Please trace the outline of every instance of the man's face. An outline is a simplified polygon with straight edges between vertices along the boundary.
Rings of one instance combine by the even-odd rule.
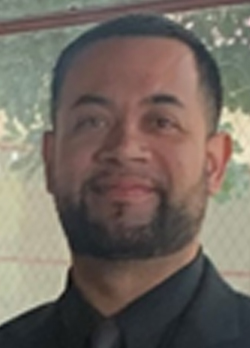
[[[167,255],[181,249],[195,238],[204,214],[208,194],[216,191],[219,186],[229,152],[225,148],[226,141],[221,134],[208,139],[207,135],[206,108],[193,55],[189,48],[177,41],[163,38],[119,38],[105,40],[93,45],[77,56],[67,74],[60,95],[55,132],[45,134],[44,151],[48,188],[54,197],[59,215],[73,252],[107,258],[142,258]]]

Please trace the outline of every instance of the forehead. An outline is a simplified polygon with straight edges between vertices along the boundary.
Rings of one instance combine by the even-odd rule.
[[[122,91],[133,94],[144,94],[157,92],[165,89],[167,92],[184,94],[188,95],[198,91],[198,76],[195,59],[193,53],[189,47],[183,43],[175,39],[148,37],[126,37],[124,38],[114,38],[106,39],[96,43],[85,49],[76,56],[66,74],[61,93],[61,101],[67,100],[70,95],[77,94],[81,92],[109,93],[113,95]]]

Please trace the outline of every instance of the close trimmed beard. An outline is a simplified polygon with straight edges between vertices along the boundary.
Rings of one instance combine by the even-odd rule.
[[[118,225],[115,233],[111,231],[104,225],[90,217],[91,215],[85,202],[86,191],[89,189],[88,184],[84,185],[81,191],[81,199],[77,205],[70,196],[61,195],[58,189],[54,197],[57,211],[71,250],[74,254],[84,256],[91,256],[97,258],[120,260],[146,259],[155,257],[168,256],[182,249],[194,240],[199,231],[205,212],[208,198],[206,180],[204,172],[198,183],[192,187],[182,200],[175,203],[172,203],[168,194],[164,189],[159,189],[159,203],[154,215],[149,223],[141,225],[131,226]],[[117,209],[122,212],[123,207],[121,203]]]

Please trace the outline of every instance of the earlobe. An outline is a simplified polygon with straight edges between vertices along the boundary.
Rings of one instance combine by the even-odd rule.
[[[220,190],[224,177],[226,170],[227,164],[231,156],[232,150],[232,142],[231,138],[228,133],[223,132],[219,132],[221,133],[217,133],[210,138],[209,138],[207,146],[207,163],[206,167],[208,186],[208,193],[212,195],[216,193]]]
[[[54,132],[52,131],[48,131],[43,134],[42,148],[42,155],[44,168],[46,185],[48,192],[53,193],[54,181],[53,177],[54,169],[53,171],[54,165]]]

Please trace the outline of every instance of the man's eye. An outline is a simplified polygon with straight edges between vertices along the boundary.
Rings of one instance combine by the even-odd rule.
[[[160,128],[164,128],[173,126],[172,122],[169,119],[165,118],[157,118],[155,121],[155,125]]]
[[[166,130],[176,128],[176,123],[172,120],[166,117],[156,117],[151,120],[151,125],[152,123],[153,128],[158,129]]]
[[[108,123],[106,119],[106,118],[98,116],[88,116],[79,120],[76,125],[76,128],[82,128],[88,130],[95,129],[99,129],[107,127]]]

